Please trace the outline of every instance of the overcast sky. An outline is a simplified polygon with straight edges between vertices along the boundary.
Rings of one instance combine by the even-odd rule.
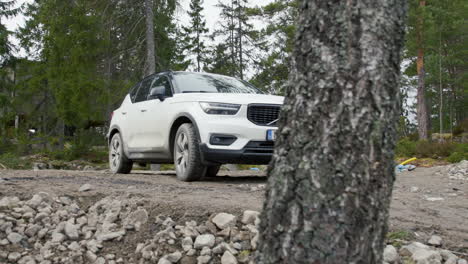
[[[216,28],[216,24],[219,18],[219,10],[216,6],[220,0],[204,0],[204,15],[207,22],[207,26],[211,31]],[[182,0],[181,4],[181,8],[177,11],[177,17],[180,22],[184,24],[190,22],[186,13],[189,9],[190,0]],[[24,25],[25,18],[21,13],[15,17],[11,18],[6,21],[6,26],[9,30],[14,31],[19,27]],[[267,4],[274,0],[249,0],[249,6],[259,6]],[[34,0],[17,0],[17,4],[18,6],[24,3],[30,3]],[[12,42],[16,45],[18,44],[17,39],[11,38]],[[16,55],[25,56],[24,52],[21,51]],[[226,1],[228,0],[221,0]]]

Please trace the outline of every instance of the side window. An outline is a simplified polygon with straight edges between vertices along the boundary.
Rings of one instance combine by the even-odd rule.
[[[165,96],[169,97],[172,96],[172,91],[169,79],[168,80],[167,76],[160,76],[153,84],[151,88],[154,88],[158,86],[162,86],[165,87]]]
[[[130,92],[130,98],[133,104],[135,102],[136,96],[139,88],[141,84],[142,83],[139,83],[133,87]]]
[[[148,78],[143,81],[139,90],[136,96],[135,102],[139,102],[146,101],[149,93],[152,82],[155,79],[152,77],[150,78]]]

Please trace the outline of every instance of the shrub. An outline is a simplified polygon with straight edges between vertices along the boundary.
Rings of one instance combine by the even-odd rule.
[[[416,142],[412,141],[407,138],[404,138],[397,142],[396,149],[396,155],[400,157],[410,157],[415,155],[416,153]]]
[[[397,142],[396,149],[396,157],[411,157],[415,156],[419,158],[447,158],[453,156],[447,161],[454,162],[459,162],[460,157],[466,157],[468,152],[468,143],[459,143],[447,141],[448,142],[428,141],[412,141],[407,138],[404,138]]]
[[[23,169],[30,168],[31,166],[30,162],[27,160],[22,160],[19,156],[14,153],[6,153],[2,155],[0,155],[0,162],[1,164],[9,169]]]
[[[426,158],[432,158],[447,157],[453,152],[455,148],[455,144],[451,142],[437,142],[423,141],[419,141],[416,145],[416,156]]]
[[[459,152],[453,152],[447,159],[448,162],[453,163],[457,163],[463,160],[468,160],[468,154],[467,152],[463,153]]]

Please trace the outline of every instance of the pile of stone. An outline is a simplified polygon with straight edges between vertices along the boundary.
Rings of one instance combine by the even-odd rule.
[[[99,169],[95,167],[90,165],[87,165],[82,162],[48,162],[50,163],[42,162],[34,162],[32,165],[32,169],[36,171],[41,170],[69,170],[90,171],[95,171]]]
[[[249,263],[253,263],[253,252],[257,249],[258,237],[259,213],[255,211],[245,211],[239,222],[235,215],[224,213],[220,213],[213,216],[207,221],[199,225],[194,221],[185,222],[185,225],[178,225],[169,217],[165,219],[160,217],[155,221],[162,228],[153,238],[137,245],[135,252],[140,263],[148,263],[169,264],[174,263],[193,264],[219,263],[226,264]]]
[[[44,192],[36,193],[31,199],[21,199],[17,197],[4,197],[0,199],[0,263],[36,264],[77,263],[115,264],[119,263],[140,264],[154,263],[159,264],[196,264],[219,263],[223,264],[254,263],[259,235],[259,213],[255,211],[246,211],[240,216],[224,213],[214,214],[207,219],[197,222],[191,219],[181,224],[169,217],[159,215],[153,218],[143,206],[147,203],[142,199],[125,196],[121,197],[106,197],[86,207],[78,205],[85,201],[67,196],[56,197]],[[398,249],[388,244],[384,252],[385,264],[409,263],[422,264],[468,264],[465,260],[458,257],[451,252],[440,248],[442,242],[440,237],[435,236],[425,245],[414,241]],[[91,190],[92,186],[83,185],[81,191]]]
[[[41,192],[34,195],[31,199],[23,200],[17,197],[4,197],[0,199],[0,263],[38,264],[67,263],[110,263],[221,263],[225,264],[236,263],[247,263],[253,259],[252,253],[257,247],[258,235],[259,213],[254,211],[245,211],[240,220],[234,215],[223,213],[213,215],[206,223],[198,224],[194,221],[188,221],[183,225],[179,225],[169,217],[158,216],[151,220],[146,209],[142,207],[144,200],[125,197],[106,197],[84,210],[78,206],[79,202],[68,196],[54,197],[47,193]],[[130,252],[119,251],[121,244],[130,242]],[[125,238],[132,233],[132,239]],[[141,231],[151,229],[151,233]]]
[[[419,242],[413,242],[407,245],[401,247],[399,250],[392,245],[387,245],[384,251],[384,264],[398,264],[402,263],[427,264],[468,264],[468,262],[464,259],[460,258],[449,250],[441,249],[440,247],[442,243],[442,237],[433,235],[428,242],[429,245],[424,244]]]
[[[461,180],[468,181],[468,160],[464,160],[460,162],[459,163],[448,166],[443,166],[440,172],[440,173],[448,175],[449,178],[453,180]]]
[[[148,220],[148,215],[145,209],[137,206],[137,202],[131,199],[104,198],[85,211],[80,208],[75,200],[67,196],[53,197],[47,193],[41,191],[28,200],[21,200],[17,197],[3,197],[0,201],[0,263],[11,263],[30,264],[39,263],[43,264],[58,263],[124,263],[124,259],[116,259],[115,255],[98,256],[106,241],[121,241],[128,231],[137,230]]]

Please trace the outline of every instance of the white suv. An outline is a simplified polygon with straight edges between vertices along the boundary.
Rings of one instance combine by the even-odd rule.
[[[114,111],[108,136],[110,169],[114,173],[129,173],[134,163],[170,163],[174,162],[178,179],[185,181],[195,181],[204,176],[215,176],[222,164],[268,164],[272,156],[279,112],[284,100],[283,97],[265,94],[247,82],[235,78],[213,74],[169,71],[156,74],[147,77],[135,86],[125,98],[120,108]]]

